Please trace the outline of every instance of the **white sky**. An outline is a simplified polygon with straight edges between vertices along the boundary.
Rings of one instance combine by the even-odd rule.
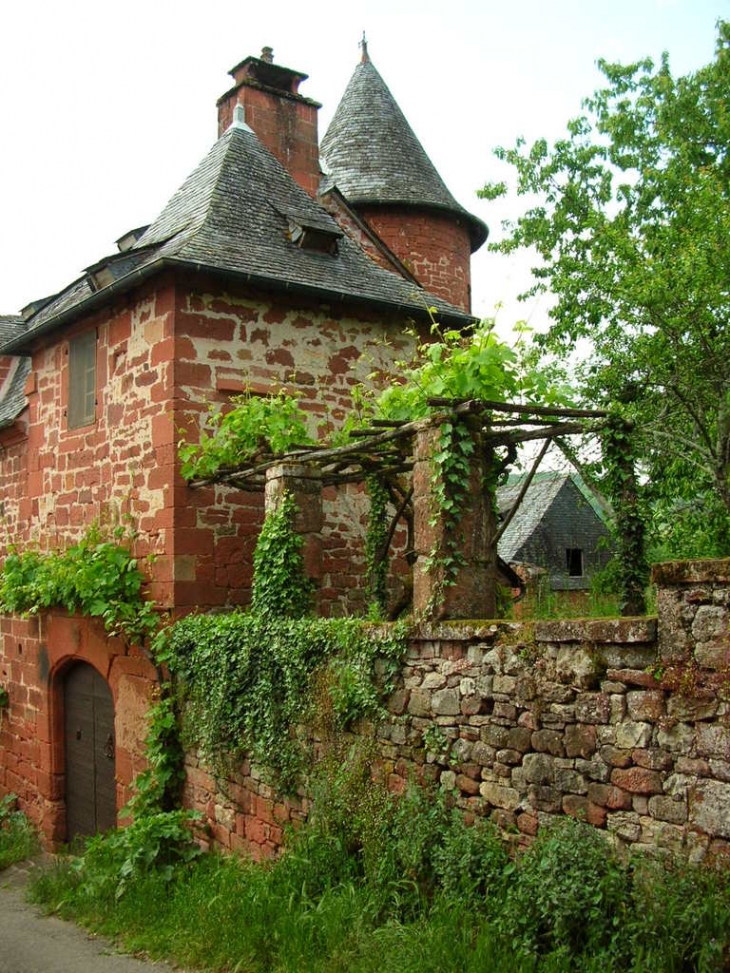
[[[216,139],[216,100],[231,84],[227,71],[245,57],[272,45],[276,62],[310,74],[300,92],[321,102],[320,138],[359,59],[358,40],[366,30],[370,55],[453,195],[491,227],[491,239],[499,239],[501,218],[520,209],[477,200],[475,192],[485,181],[505,178],[507,171],[491,154],[496,145],[512,146],[517,136],[555,138],[601,80],[594,63],[598,57],[627,62],[668,49],[675,75],[693,70],[712,59],[718,18],[730,18],[730,0],[440,0],[279,0],[255,4],[248,0],[127,0],[115,4],[86,0],[0,0],[0,313],[13,313],[32,300],[57,291],[80,275],[82,269],[115,249],[114,241],[130,228],[150,222]],[[508,261],[484,249],[473,258],[473,312],[486,317],[503,301],[502,323],[530,315],[538,325],[545,306],[514,308],[513,297],[527,285],[526,261]]]

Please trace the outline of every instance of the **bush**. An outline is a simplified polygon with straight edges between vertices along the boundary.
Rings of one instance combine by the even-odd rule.
[[[590,827],[565,818],[543,829],[534,843],[520,859],[506,898],[501,920],[520,952],[536,954],[560,952],[566,955],[593,955],[613,948],[630,912],[630,886],[627,870],[621,865],[602,834]]]

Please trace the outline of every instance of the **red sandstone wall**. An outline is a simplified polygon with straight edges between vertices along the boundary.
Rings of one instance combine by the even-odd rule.
[[[540,826],[561,813],[588,821],[624,849],[697,860],[730,853],[730,738],[727,691],[730,662],[730,560],[659,565],[653,573],[658,587],[658,618],[518,623],[442,623],[424,627],[412,641],[399,687],[389,699],[390,718],[379,725],[376,738],[382,771],[392,792],[403,792],[408,780],[428,780],[441,786],[469,816],[488,816],[523,845],[530,842]],[[285,804],[249,765],[242,766],[231,801],[191,755],[189,763],[187,798],[207,815],[214,842],[225,848],[249,848],[258,856],[274,852],[284,819],[299,820],[306,804]],[[444,746],[432,750],[423,739],[427,729],[440,735]]]
[[[72,662],[83,661],[93,665],[109,684],[115,706],[115,766],[117,785],[117,809],[121,808],[131,796],[129,784],[145,766],[142,743],[147,734],[146,714],[152,700],[156,676],[153,666],[135,649],[127,650],[121,641],[107,638],[100,622],[52,613],[28,620],[0,616],[0,684],[7,689],[10,701],[8,709],[0,712],[0,795],[14,793],[18,795],[20,807],[38,827],[50,847],[65,840],[65,798],[62,679],[64,671]]]
[[[170,486],[177,457],[169,436],[172,365],[168,358],[168,341],[173,329],[174,292],[170,284],[135,296],[113,308],[111,313],[95,315],[78,323],[48,347],[35,353],[28,385],[28,438],[0,456],[5,529],[1,545],[37,543],[45,549],[74,541],[94,521],[130,513],[140,534],[138,554],[156,554],[154,595],[167,606],[171,598],[170,535],[174,497]],[[68,339],[92,327],[98,331],[96,422],[77,429],[67,429],[66,416],[68,389]]]
[[[466,221],[449,214],[372,207],[359,210],[360,214],[426,289],[435,295],[445,299],[468,313],[471,309],[470,266],[470,239]]]
[[[197,426],[211,402],[225,407],[232,397],[249,387],[261,393],[285,387],[311,416],[312,434],[320,423],[337,426],[350,411],[352,390],[376,368],[390,370],[392,361],[409,355],[413,338],[403,333],[402,322],[345,316],[336,308],[298,303],[284,305],[263,294],[246,296],[180,289],[177,302],[174,347],[174,410],[167,433],[172,444],[184,427],[197,437]],[[246,603],[250,596],[252,554],[263,517],[263,495],[224,487],[192,489],[178,479],[174,488],[177,499],[173,558],[176,607]],[[364,517],[367,506],[360,490],[337,491],[341,498],[335,503],[335,490],[325,492],[325,526],[323,532],[323,613],[357,612],[364,607]]]

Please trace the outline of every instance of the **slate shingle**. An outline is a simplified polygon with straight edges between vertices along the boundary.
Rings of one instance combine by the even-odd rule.
[[[366,59],[357,66],[321,143],[320,154],[326,176],[354,206],[369,204],[429,207],[454,213],[468,220],[473,250],[477,249],[487,238],[487,229],[484,223],[465,210],[454,198],[444,183],[379,73],[370,60]]]
[[[463,326],[475,320],[461,310],[395,274],[381,269],[342,232],[332,217],[297,184],[247,127],[233,125],[216,143],[125,257],[131,260],[129,273],[115,280],[113,287],[128,286],[142,274],[164,263],[239,275],[272,289],[299,290],[330,299],[369,304],[424,318],[429,307],[435,307],[441,320]],[[96,306],[106,290],[95,291],[88,275],[75,282],[26,321],[26,338],[51,330],[72,309]],[[329,228],[339,238],[334,255],[300,248],[287,239],[288,214],[324,229]],[[16,338],[7,345],[8,350],[20,350],[30,343]]]

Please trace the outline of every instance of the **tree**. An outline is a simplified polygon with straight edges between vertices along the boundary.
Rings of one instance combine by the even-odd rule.
[[[551,327],[542,340],[548,348],[565,353],[586,338],[593,350],[580,368],[584,395],[593,402],[620,400],[642,439],[651,493],[676,553],[730,553],[730,97],[730,23],[719,22],[715,59],[695,73],[674,79],[666,53],[657,70],[649,59],[628,66],[598,62],[608,84],[583,102],[584,114],[568,123],[568,135],[550,147],[543,139],[528,149],[521,139],[513,150],[497,149],[497,156],[516,167],[518,194],[538,194],[539,201],[506,228],[506,237],[492,247],[506,253],[533,246],[540,258],[529,295],[548,289],[555,295]],[[703,551],[676,549],[683,528],[685,548],[692,537],[687,518],[703,522]],[[491,199],[506,192],[504,184],[486,186],[481,194]]]

